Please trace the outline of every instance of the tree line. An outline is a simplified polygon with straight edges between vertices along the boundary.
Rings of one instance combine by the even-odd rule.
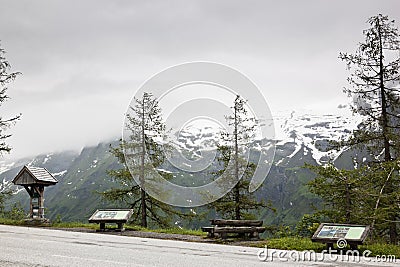
[[[124,140],[120,140],[119,147],[112,147],[110,151],[118,160],[124,168],[107,171],[118,185],[102,193],[104,199],[122,203],[134,210],[133,221],[144,227],[148,227],[149,223],[153,226],[167,226],[171,223],[171,219],[177,217],[189,219],[194,215],[175,208],[159,201],[147,194],[144,185],[146,179],[152,179],[152,170],[157,169],[165,162],[168,144],[157,142],[157,139],[166,137],[166,128],[162,118],[162,112],[157,100],[151,93],[144,92],[141,98],[134,98],[134,105],[129,107],[131,112],[127,117],[126,127],[130,136]],[[224,183],[236,184],[230,192],[207,206],[226,219],[238,219],[253,218],[256,211],[262,208],[271,208],[269,204],[257,200],[254,194],[248,192],[249,183],[255,170],[255,164],[247,161],[242,155],[243,150],[247,149],[253,140],[258,123],[255,118],[249,115],[245,107],[247,101],[236,95],[232,108],[232,114],[227,114],[226,118],[233,131],[221,131],[221,142],[217,146],[217,162],[220,167],[209,174],[216,179],[223,173],[226,178]],[[161,170],[157,172],[166,179],[171,179],[171,174]],[[131,176],[138,176],[136,180]],[[127,160],[129,160],[129,169],[128,167]],[[217,186],[225,187],[223,184]]]

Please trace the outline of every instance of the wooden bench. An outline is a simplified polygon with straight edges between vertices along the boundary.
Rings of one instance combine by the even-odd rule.
[[[259,233],[265,232],[266,228],[262,227],[263,221],[257,220],[232,220],[214,219],[210,221],[213,226],[209,227],[202,227],[202,231],[208,233],[208,237],[216,237],[227,238],[227,233],[234,233],[240,235],[238,236],[243,236],[247,234],[251,238],[259,238]]]
[[[348,244],[352,250],[357,250],[359,245],[363,244],[365,240],[368,235],[370,228],[368,225],[342,224],[328,223],[321,223],[317,230],[311,238],[312,242],[316,242],[325,243],[327,247],[327,250],[332,250],[335,242],[339,249],[346,249]]]

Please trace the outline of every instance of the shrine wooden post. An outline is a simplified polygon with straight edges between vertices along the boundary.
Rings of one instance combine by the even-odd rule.
[[[16,185],[23,186],[28,193],[30,197],[30,219],[45,219],[44,208],[44,188],[48,186],[54,185],[58,182],[53,176],[53,175],[44,168],[34,167],[28,166],[24,166],[21,170],[13,180],[12,182]]]

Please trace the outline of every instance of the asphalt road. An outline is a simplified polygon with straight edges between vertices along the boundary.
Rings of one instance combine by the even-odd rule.
[[[213,267],[222,266],[237,267],[250,266],[398,266],[398,264],[377,262],[376,258],[370,258],[367,263],[364,258],[359,262],[349,262],[340,258],[322,260],[322,254],[317,255],[318,260],[298,261],[293,260],[296,254],[291,254],[287,251],[276,251],[268,250],[269,257],[264,262],[265,254],[261,253],[258,257],[260,249],[254,248],[213,244],[141,238],[101,234],[73,232],[23,227],[8,226],[0,225],[0,266],[77,266],[81,267],[88,266],[209,266]],[[275,255],[271,260],[271,253]]]

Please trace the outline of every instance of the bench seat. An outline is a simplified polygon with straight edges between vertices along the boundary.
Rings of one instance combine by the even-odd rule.
[[[252,238],[257,238],[259,237],[259,233],[263,233],[266,229],[266,227],[256,226],[231,226],[230,227],[228,223],[223,223],[224,226],[217,225],[209,227],[201,227],[202,231],[208,233],[208,237],[213,237],[217,236],[222,238],[226,238],[228,233],[243,234],[248,234]],[[237,221],[235,221],[231,224],[236,225],[243,225],[243,223],[237,223]],[[258,221],[256,225],[259,225]]]

